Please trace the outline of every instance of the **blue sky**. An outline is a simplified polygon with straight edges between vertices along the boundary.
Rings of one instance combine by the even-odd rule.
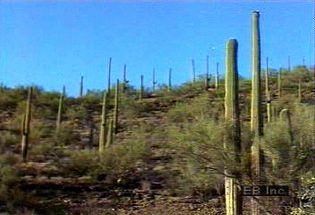
[[[214,72],[215,62],[220,62],[220,74],[224,73],[225,42],[230,38],[236,38],[239,43],[238,61],[240,75],[250,78],[250,19],[252,10],[259,10],[261,14],[261,24],[262,66],[265,67],[264,58],[269,55],[271,68],[286,67],[289,54],[292,66],[302,64],[303,56],[307,65],[314,64],[314,10],[313,1],[304,0],[298,1],[244,1],[240,3],[233,1],[159,1],[121,1],[117,2],[109,1],[41,1],[11,1],[1,0],[0,5],[0,83],[10,87],[21,85],[35,84],[43,87],[47,90],[61,90],[62,85],[66,85],[68,94],[78,96],[80,76],[83,75],[85,79],[85,88],[94,89],[102,89],[106,87],[107,79],[108,58],[112,56],[112,65],[113,79],[122,78],[123,65],[127,64],[127,77],[132,85],[139,85],[140,75],[144,75],[146,86],[151,86],[152,69],[156,68],[158,83],[167,83],[167,74],[170,66],[173,70],[173,83],[178,84],[191,79],[191,59],[195,58],[197,75],[205,72],[206,56],[210,55],[210,72]]]

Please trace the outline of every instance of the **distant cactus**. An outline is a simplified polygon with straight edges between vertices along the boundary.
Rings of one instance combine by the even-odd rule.
[[[301,103],[302,101],[302,88],[301,79],[299,79],[298,86],[298,102]]]
[[[144,92],[144,85],[143,80],[144,78],[142,74],[140,78],[141,79],[140,82],[140,87],[139,100],[142,101],[144,94],[143,96]]]
[[[114,108],[114,112],[113,127],[113,131],[116,135],[117,132],[118,124],[119,106],[119,80],[117,79],[115,90],[115,95]]]
[[[23,161],[24,163],[27,159],[27,156],[29,140],[30,130],[31,113],[32,99],[33,91],[33,87],[30,87],[28,91],[28,94],[26,106],[26,110],[25,114],[23,118],[22,132],[22,136],[21,149]]]
[[[127,86],[129,82],[127,79],[126,75],[127,67],[126,69],[126,64],[124,64],[123,78],[123,82],[122,91],[124,94],[127,88]]]
[[[58,135],[60,131],[62,120],[63,111],[64,107],[64,102],[65,92],[66,90],[64,85],[63,88],[61,95],[60,93],[59,103],[58,110],[56,125],[56,134]]]
[[[282,81],[281,78],[282,80],[281,76],[282,70],[280,67],[278,74],[278,97],[281,98],[282,94]]]
[[[233,144],[234,152],[234,157],[235,161],[238,167],[241,163],[240,155],[241,156],[240,119],[239,105],[238,86],[237,56],[238,43],[234,38],[228,41],[226,48],[226,66],[225,89],[225,119],[227,124],[232,124],[233,134],[231,135]],[[237,215],[242,214],[242,198],[240,190],[238,187],[238,184],[235,178],[225,177],[225,188],[226,210],[226,215]],[[234,175],[237,179],[241,178],[239,172],[226,172],[226,174],[230,174]],[[227,141],[225,138],[224,145],[227,149]]]
[[[168,82],[168,91],[171,91],[172,87],[172,68],[169,69]]]
[[[216,65],[216,69],[215,82],[215,89],[218,89],[219,87],[219,64],[217,61]]]
[[[80,97],[84,96],[83,95],[83,76],[81,76],[80,85]]]
[[[108,92],[105,91],[103,97],[102,107],[101,122],[100,128],[99,141],[99,152],[102,153],[103,153],[106,143],[107,132],[106,128],[107,124],[107,108]]]
[[[105,147],[107,148],[113,144],[113,132],[114,134],[113,127],[113,120],[114,119],[110,118],[108,124],[107,136],[106,141],[106,145]]]

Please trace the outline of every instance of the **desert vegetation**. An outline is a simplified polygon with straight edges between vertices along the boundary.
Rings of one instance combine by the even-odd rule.
[[[109,59],[107,90],[83,92],[84,80],[81,76],[79,97],[68,97],[66,85],[60,92],[48,92],[37,86],[22,86],[11,88],[1,85],[0,92],[0,210],[12,214],[229,214],[290,214],[295,215],[314,214],[315,190],[315,86],[315,68],[298,65],[292,68],[261,68],[259,12],[255,11],[252,15],[252,80],[240,78],[238,71],[238,39],[232,39],[226,42],[225,74],[220,77],[217,70],[212,79],[207,68],[205,76],[193,77],[193,81],[174,86],[171,79],[177,74],[170,68],[167,72],[169,78],[167,85],[157,85],[154,69],[152,86],[144,86],[143,75],[139,73],[140,89],[129,84],[125,64],[122,80],[111,81],[111,59]],[[289,185],[289,196],[251,197],[242,195],[241,185]],[[192,60],[193,71],[196,63]]]

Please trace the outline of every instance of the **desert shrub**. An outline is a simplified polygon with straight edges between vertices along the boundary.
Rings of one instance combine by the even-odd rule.
[[[13,132],[7,131],[0,131],[0,152],[4,152],[10,147],[14,147],[19,141],[19,139],[17,135],[12,133]]]
[[[60,128],[58,132],[59,133],[54,133],[54,137],[55,145],[62,146],[66,146],[71,144],[74,142],[80,141],[79,140],[79,136],[74,132],[74,128],[72,124],[64,123],[62,124],[61,124]]]

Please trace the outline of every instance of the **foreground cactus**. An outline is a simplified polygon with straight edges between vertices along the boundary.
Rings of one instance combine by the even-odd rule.
[[[26,110],[25,114],[23,118],[22,129],[22,136],[21,149],[23,162],[25,162],[27,159],[28,146],[29,142],[30,129],[31,113],[32,99],[33,91],[33,87],[30,87],[28,91],[28,94],[26,106]]]
[[[111,144],[112,146],[113,140],[113,132],[114,134],[113,127],[113,120],[111,117],[108,123],[108,127],[107,134],[106,143],[105,147],[108,148]]]
[[[232,126],[232,142],[234,151],[233,153],[236,165],[239,167],[241,163],[240,158],[241,154],[240,121],[239,102],[238,91],[238,82],[237,59],[237,55],[238,43],[234,38],[228,41],[226,49],[226,66],[225,89],[225,119],[227,124]],[[242,214],[242,199],[240,187],[240,181],[236,181],[241,178],[240,172],[230,172],[225,170],[226,175],[232,175],[235,177],[225,177],[225,189],[226,215],[238,215]],[[228,143],[225,137],[224,146],[226,148],[228,148]]]
[[[60,95],[59,102],[58,111],[56,125],[56,135],[58,135],[60,131],[62,120],[62,115],[64,107],[64,103],[65,91],[65,86],[63,86],[63,89],[61,94]]]
[[[261,105],[261,64],[260,57],[261,53],[260,48],[260,40],[259,17],[259,12],[255,10],[252,14],[252,75],[252,83],[251,106],[251,130],[254,134],[255,138],[251,147],[251,172],[254,183],[258,184],[260,183],[261,173],[262,154],[259,141],[261,136],[263,135],[263,125]],[[257,200],[252,198],[251,207],[251,214],[256,215],[260,214]]]
[[[117,132],[118,124],[118,117],[119,111],[118,113],[119,105],[119,80],[117,79],[115,90],[115,94],[114,107],[114,112],[113,127],[113,131],[116,135]]]
[[[108,92],[104,92],[102,106],[101,123],[100,127],[99,142],[99,152],[102,153],[103,153],[106,143],[106,138],[107,132],[106,128],[107,118],[107,108]]]

